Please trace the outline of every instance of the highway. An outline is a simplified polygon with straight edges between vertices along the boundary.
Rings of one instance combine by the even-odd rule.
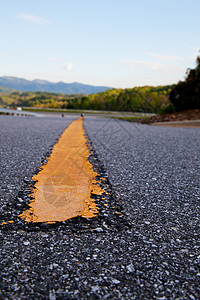
[[[198,299],[200,294],[200,229],[199,225],[200,201],[200,128],[175,128],[144,125],[117,120],[91,117],[85,118],[83,123],[90,153],[89,160],[98,176],[99,184],[106,193],[92,195],[99,208],[99,214],[93,218],[78,217],[51,224],[45,223],[27,223],[18,216],[28,208],[31,200],[30,189],[34,187],[33,176],[37,174],[50,155],[54,146],[63,132],[77,117],[68,115],[65,118],[0,116],[0,168],[1,224],[0,228],[1,246],[1,299],[171,299]]]

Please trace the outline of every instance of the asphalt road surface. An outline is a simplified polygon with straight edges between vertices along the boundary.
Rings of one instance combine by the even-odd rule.
[[[196,128],[180,128],[158,127],[135,124],[117,120],[85,118],[84,123],[91,154],[89,159],[102,180],[102,186],[108,193],[96,199],[100,208],[98,216],[92,219],[77,218],[54,224],[25,224],[18,216],[30,201],[30,188],[33,184],[31,177],[38,172],[41,165],[50,154],[52,147],[73,118],[42,118],[0,116],[0,169],[1,222],[8,222],[0,227],[1,241],[1,299],[170,299],[200,299],[200,238],[199,215],[200,193],[200,130]]]

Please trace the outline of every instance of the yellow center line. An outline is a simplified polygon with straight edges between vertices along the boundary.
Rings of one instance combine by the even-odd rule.
[[[30,207],[19,216],[27,222],[48,222],[63,221],[77,216],[81,216],[85,218],[90,218],[95,216],[99,212],[95,202],[91,197],[91,192],[98,195],[104,192],[97,184],[95,178],[98,174],[93,169],[92,164],[88,161],[89,151],[87,145],[87,140],[84,134],[83,122],[82,117],[72,122],[62,135],[57,144],[53,147],[53,151],[46,164],[41,167],[41,171],[32,178],[36,183],[31,195],[33,198],[29,205]]]

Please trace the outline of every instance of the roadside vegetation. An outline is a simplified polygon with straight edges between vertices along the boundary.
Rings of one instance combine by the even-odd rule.
[[[198,56],[196,60],[196,68],[192,69],[188,69],[186,74],[187,74],[185,81],[181,81],[176,85],[174,87],[170,93],[169,98],[176,112],[177,111],[181,111],[191,109],[199,109],[200,107],[200,56]]]
[[[5,107],[6,106],[15,107],[13,106],[30,107],[37,107],[42,109],[49,108],[60,109],[91,110],[114,111],[121,111],[144,112],[157,113],[169,106],[169,94],[173,86],[160,86],[156,87],[148,86],[142,87],[135,87],[131,89],[112,89],[97,94],[87,95],[70,95],[41,92],[20,92],[16,91],[8,95],[9,94],[0,95],[0,105]]]

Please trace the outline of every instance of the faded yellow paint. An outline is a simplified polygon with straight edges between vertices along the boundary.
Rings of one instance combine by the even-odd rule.
[[[6,222],[2,222],[1,225],[2,226],[8,224]]]
[[[43,165],[39,173],[33,177],[33,181],[37,181],[31,195],[33,199],[30,204],[30,208],[19,216],[27,222],[46,222],[51,223],[57,221],[63,221],[77,216],[81,216],[85,218],[91,218],[98,214],[98,208],[95,202],[91,197],[91,193],[97,194],[101,194],[105,191],[95,184],[97,184],[95,177],[97,174],[88,160],[89,152],[85,135],[82,117],[80,119],[73,121],[65,131],[53,149],[52,153],[47,162],[47,164]]]

